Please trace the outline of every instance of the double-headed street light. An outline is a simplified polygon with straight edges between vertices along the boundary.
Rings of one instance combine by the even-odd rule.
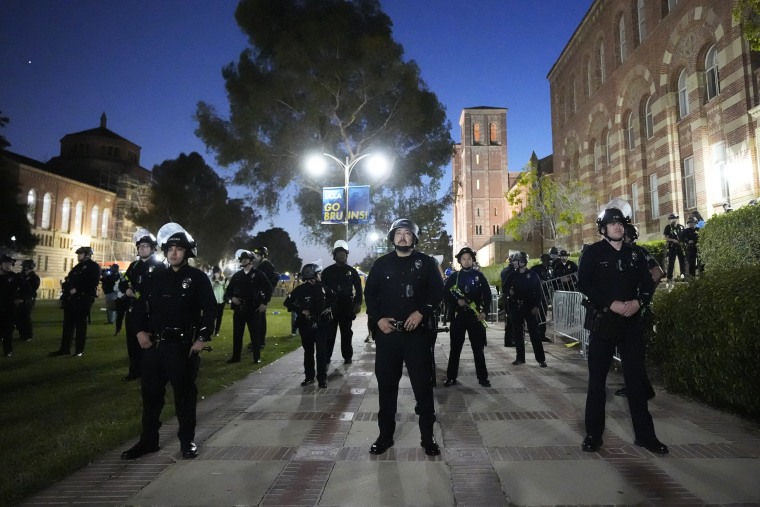
[[[379,154],[367,153],[359,156],[352,160],[347,155],[345,162],[330,154],[325,153],[311,155],[307,158],[305,166],[307,170],[314,176],[322,176],[327,170],[328,167],[327,158],[333,161],[344,170],[344,184],[345,208],[343,211],[343,221],[346,230],[345,241],[349,241],[348,226],[349,222],[348,218],[349,202],[349,182],[351,173],[358,163],[363,160],[367,159],[365,165],[370,173],[379,177],[387,174],[390,169],[390,161],[383,155]]]

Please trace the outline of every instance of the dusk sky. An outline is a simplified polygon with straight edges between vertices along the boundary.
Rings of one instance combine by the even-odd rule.
[[[220,168],[194,133],[196,125],[192,117],[199,99],[215,105],[222,115],[229,110],[220,69],[237,58],[248,42],[233,19],[237,0],[3,0],[0,18],[0,111],[11,120],[2,133],[11,144],[11,151],[43,162],[59,154],[59,140],[66,134],[97,127],[102,112],[108,116],[108,128],[142,147],[141,164],[148,169],[182,153],[198,152],[223,176],[230,176],[231,169]],[[507,108],[507,129],[509,170],[521,170],[534,150],[540,158],[552,154],[549,89],[546,76],[590,6],[593,0],[381,0],[382,7],[392,20],[394,39],[405,47],[405,58],[417,61],[422,77],[446,108],[455,143],[460,141],[459,116],[463,107],[490,106]],[[297,218],[285,214],[263,220],[256,231],[275,226],[284,227],[298,245],[300,257],[306,262],[320,258],[329,265],[329,248],[303,244]],[[364,256],[364,250],[353,244],[350,261],[357,262]],[[343,177],[338,175],[325,186],[340,185]],[[442,187],[447,188],[452,174],[448,168]]]

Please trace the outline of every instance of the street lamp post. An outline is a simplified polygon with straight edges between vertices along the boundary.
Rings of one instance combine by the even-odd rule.
[[[343,169],[344,173],[344,195],[345,199],[344,208],[345,239],[347,243],[349,239],[349,233],[348,229],[349,223],[348,219],[349,201],[349,182],[351,173],[356,165],[363,160],[369,158],[370,166],[370,170],[381,172],[387,171],[388,163],[384,156],[370,153],[366,153],[359,156],[351,161],[347,155],[345,162],[334,156],[328,153],[322,153],[311,156],[307,161],[307,168],[314,174],[318,175],[323,173],[327,168],[324,156],[330,159]]]

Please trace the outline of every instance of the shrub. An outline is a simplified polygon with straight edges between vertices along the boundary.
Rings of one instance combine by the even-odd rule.
[[[700,254],[707,271],[733,270],[739,267],[760,264],[760,206],[745,206],[735,211],[711,217],[700,232],[699,245]]]

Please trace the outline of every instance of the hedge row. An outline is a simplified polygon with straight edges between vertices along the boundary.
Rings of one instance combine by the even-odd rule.
[[[760,263],[760,205],[756,206],[746,206],[731,212],[713,216],[706,223],[705,227],[700,231],[699,248],[702,261],[705,265],[707,271],[713,271],[725,269],[732,270],[743,266],[754,265]]]

